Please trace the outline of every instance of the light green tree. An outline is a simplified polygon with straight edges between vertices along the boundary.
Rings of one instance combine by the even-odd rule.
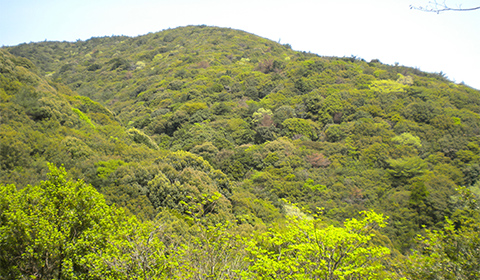
[[[250,254],[249,259],[250,263],[249,272],[244,275],[255,279],[386,279],[386,275],[382,274],[384,267],[381,261],[391,253],[388,248],[372,243],[376,228],[386,226],[385,217],[372,211],[362,212],[363,219],[358,220],[353,218],[345,221],[342,227],[328,225],[317,218],[310,218],[304,215],[299,217],[289,217],[286,222],[285,227],[270,230],[257,238],[249,239],[247,249]]]
[[[394,137],[391,140],[395,143],[400,145],[411,146],[417,149],[421,148],[422,146],[420,138],[417,136],[415,136],[408,132],[406,132]]]
[[[67,180],[65,168],[57,168],[51,164],[48,179],[35,186],[28,186],[18,191],[14,185],[0,186],[0,274],[2,279],[128,279],[134,274],[139,279],[152,279],[159,274],[163,274],[168,266],[164,252],[164,247],[155,226],[139,223],[135,217],[126,215],[123,210],[107,205],[103,197],[92,186],[80,181]]]
[[[67,181],[64,169],[58,169],[51,165],[47,180],[36,186],[29,186],[17,192],[15,185],[4,186],[0,189],[1,205],[0,217],[1,225],[0,230],[1,274],[11,279],[25,277],[30,277],[42,279],[60,279],[74,271],[84,271],[84,266],[81,262],[82,256],[88,253],[91,247],[96,247],[107,241],[104,236],[91,235],[90,229],[97,227],[99,229],[106,226],[105,222],[111,214],[109,207],[105,204],[103,197],[90,186],[85,185],[82,181]]]

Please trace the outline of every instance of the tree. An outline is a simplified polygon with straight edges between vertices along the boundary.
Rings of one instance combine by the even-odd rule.
[[[144,280],[153,279],[164,279],[169,277],[178,266],[176,261],[179,257],[184,255],[184,251],[182,247],[169,236],[166,233],[166,225],[148,221],[144,223],[137,222],[136,218],[132,216],[128,222],[131,223],[119,226],[111,236],[105,249],[96,254],[92,254],[87,258],[89,263],[94,264],[100,260],[101,268],[90,271],[89,279],[96,277],[100,279],[140,279]]]
[[[402,180],[409,179],[422,174],[426,171],[427,165],[420,157],[416,156],[414,157],[410,157],[395,159],[390,159],[386,162],[391,166],[388,170],[391,176],[392,176],[397,180]]]
[[[458,208],[454,216],[455,220],[445,219],[444,227],[437,230],[425,229],[425,233],[416,237],[417,247],[411,255],[407,256],[404,263],[403,272],[408,279],[453,279],[457,280],[470,279],[479,279],[480,275],[478,268],[480,261],[480,237],[479,233],[480,229],[478,196],[468,188],[460,187],[457,191]]]
[[[181,265],[174,272],[175,279],[240,279],[237,274],[247,269],[247,264],[244,260],[246,253],[244,249],[245,246],[237,232],[238,228],[228,222],[223,223],[221,222],[214,224],[198,218],[192,218],[193,225],[189,230],[193,233],[190,235],[184,235],[185,240],[182,245],[184,249],[183,258],[178,258],[178,261]]]
[[[386,279],[386,275],[380,275],[384,269],[381,260],[385,258],[390,254],[390,250],[383,246],[372,243],[376,228],[386,226],[385,217],[372,211],[362,212],[364,218],[359,220],[354,218],[346,220],[342,227],[328,225],[318,219],[313,219],[304,215],[289,217],[284,228],[272,229],[258,238],[253,238],[248,241],[247,249],[250,253],[250,276],[255,279]]]
[[[480,253],[478,249],[480,245],[480,240],[478,232],[479,228],[477,223],[461,227],[457,229],[452,221],[447,219],[445,227],[440,230],[426,230],[425,236],[418,236],[417,239],[419,246],[418,250],[408,257],[405,263],[405,273],[409,279],[450,279],[454,280],[463,279],[479,279],[480,273],[478,270],[478,265],[480,261]]]
[[[410,9],[414,9],[427,12],[433,12],[439,14],[440,12],[451,11],[472,11],[480,9],[480,6],[465,8],[464,8],[460,5],[454,8],[451,7],[446,4],[446,1],[443,1],[443,3],[439,3],[435,0],[434,2],[430,1],[428,5],[424,7],[422,6],[418,6],[410,5]]]
[[[299,118],[290,118],[285,120],[282,124],[283,129],[283,133],[288,137],[294,139],[299,137],[304,136],[314,141],[318,139],[318,134],[320,129],[316,123],[311,120],[307,120]]]
[[[163,273],[168,265],[162,241],[153,224],[140,224],[134,216],[127,216],[123,210],[107,205],[103,197],[92,186],[80,181],[67,180],[65,168],[58,168],[51,164],[47,180],[35,186],[28,186],[18,191],[14,185],[0,186],[0,279],[128,279],[133,275],[138,275],[139,279],[149,279]]]
[[[0,238],[2,242],[0,246],[0,273],[8,279],[17,279],[21,276],[37,279],[61,279],[75,270],[80,272],[84,269],[80,259],[89,252],[89,248],[94,248],[106,241],[106,236],[101,237],[96,235],[103,231],[92,233],[91,228],[101,228],[109,224],[106,220],[110,217],[111,212],[101,196],[96,190],[80,181],[74,182],[65,180],[66,174],[64,169],[58,169],[51,164],[47,180],[36,186],[29,186],[17,192],[14,185],[0,187],[0,223]]]

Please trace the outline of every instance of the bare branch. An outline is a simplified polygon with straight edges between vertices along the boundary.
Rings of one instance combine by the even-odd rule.
[[[455,8],[449,7],[446,3],[446,1],[443,1],[443,3],[439,3],[436,1],[430,1],[428,5],[424,7],[422,6],[418,6],[410,5],[410,9],[421,10],[419,11],[429,12],[433,12],[439,14],[440,12],[451,11],[470,11],[479,10],[480,6],[467,8],[462,8],[462,6],[461,5]]]

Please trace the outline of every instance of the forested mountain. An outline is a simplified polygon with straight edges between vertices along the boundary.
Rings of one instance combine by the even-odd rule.
[[[425,73],[416,69],[355,58],[320,57],[238,30],[201,26],[189,26],[136,37],[106,37],[74,42],[46,42],[25,44],[0,49],[0,183],[4,184],[0,201],[0,265],[5,279],[24,277],[78,279],[116,279],[133,275],[141,279],[171,278],[200,279],[290,279],[477,279],[480,260],[478,198],[480,191],[480,92],[464,85],[455,84],[438,74]],[[65,239],[48,238],[41,234],[46,227],[32,227],[43,209],[71,209],[72,216],[62,214],[42,223],[70,229],[57,233]],[[87,197],[95,197],[89,207],[82,206]],[[54,201],[71,201],[63,206]]]

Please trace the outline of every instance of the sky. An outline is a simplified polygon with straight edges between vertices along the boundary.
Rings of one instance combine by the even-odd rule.
[[[11,46],[23,43],[46,41],[75,41],[98,37],[116,35],[136,36],[181,26],[205,24],[211,26],[227,27],[246,31],[283,44],[290,44],[294,50],[310,52],[323,56],[352,57],[362,58],[367,61],[377,59],[386,64],[397,64],[412,67],[428,72],[444,73],[450,80],[480,89],[480,11],[431,13],[410,9],[410,5],[426,6],[429,1],[425,0],[250,0],[81,0],[0,0],[0,46]],[[444,0],[451,7],[480,6],[480,0]]]

